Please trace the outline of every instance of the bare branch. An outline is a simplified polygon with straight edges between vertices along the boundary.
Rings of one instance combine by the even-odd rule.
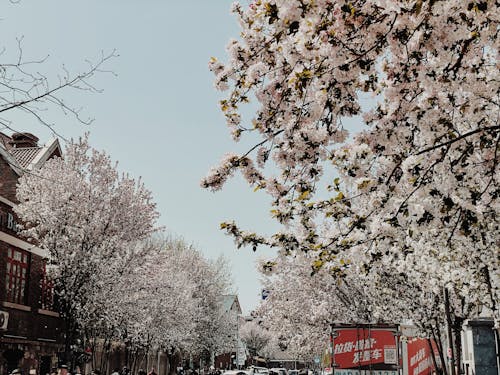
[[[22,111],[28,113],[54,133],[54,124],[42,115],[43,111],[48,111],[52,108],[58,108],[65,114],[71,114],[79,122],[87,125],[93,122],[92,118],[83,118],[81,114],[82,107],[76,107],[66,102],[63,97],[70,89],[98,93],[103,92],[92,81],[98,73],[110,73],[116,76],[113,72],[105,68],[105,64],[111,59],[118,56],[115,50],[106,55],[102,50],[97,62],[86,60],[88,68],[84,71],[73,75],[63,64],[56,86],[48,76],[40,71],[40,67],[48,61],[49,55],[39,59],[25,60],[22,47],[23,37],[19,37],[17,41],[17,56],[14,63],[0,63],[0,113],[9,113],[17,111]],[[11,121],[3,118],[2,124],[10,126]],[[5,54],[5,48],[0,51],[0,56]]]

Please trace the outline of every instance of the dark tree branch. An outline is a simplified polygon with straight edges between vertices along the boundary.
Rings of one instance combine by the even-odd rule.
[[[494,130],[500,130],[500,125],[496,125],[496,126],[487,127],[483,128],[479,128],[469,132],[463,134],[453,139],[446,142],[435,145],[427,148],[416,153],[416,155],[420,155],[436,149],[450,145],[461,140],[477,133]]]

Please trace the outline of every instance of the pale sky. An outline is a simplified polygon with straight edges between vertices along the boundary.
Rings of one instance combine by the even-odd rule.
[[[77,137],[89,130],[92,145],[109,153],[119,164],[119,168],[137,178],[141,177],[147,187],[152,191],[161,216],[160,223],[171,233],[182,236],[211,258],[224,254],[231,261],[233,277],[243,311],[247,314],[258,305],[261,290],[255,265],[257,258],[271,255],[270,250],[263,249],[254,253],[249,249],[236,249],[232,240],[219,230],[219,222],[235,218],[244,228],[267,232],[275,226],[269,217],[268,201],[262,192],[255,193],[237,176],[223,191],[214,194],[199,188],[199,181],[225,152],[245,150],[248,145],[236,145],[231,140],[218,106],[220,95],[213,87],[213,77],[206,65],[212,55],[225,59],[224,48],[231,37],[237,37],[239,32],[236,20],[229,10],[232,0],[84,0],[22,0],[19,4],[4,3],[0,21],[0,31],[6,52],[0,57],[0,65],[10,61],[9,56],[16,54],[16,38],[23,37],[23,56],[30,61],[49,56],[47,61],[35,69],[53,77],[65,67],[75,73],[84,70],[86,58],[96,62],[101,52],[110,53],[114,48],[120,56],[107,63],[105,67],[118,75],[100,74],[93,82],[104,93],[96,94],[66,92],[67,101],[83,107],[83,113],[96,119],[89,128],[58,111],[44,113],[55,125],[56,130],[66,138]],[[51,136],[50,132],[32,117],[11,116],[15,130],[33,132],[44,144]]]

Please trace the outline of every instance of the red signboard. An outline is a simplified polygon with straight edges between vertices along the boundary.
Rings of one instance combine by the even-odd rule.
[[[412,338],[407,340],[408,365],[409,375],[429,375],[433,373],[434,367],[432,356],[428,341],[427,339],[416,338]]]
[[[397,352],[395,332],[390,330],[363,328],[351,328],[347,329],[336,329],[336,338],[334,335],[333,345],[334,361],[336,368],[340,369],[359,368],[365,366],[370,366],[376,364],[380,364],[397,365]]]

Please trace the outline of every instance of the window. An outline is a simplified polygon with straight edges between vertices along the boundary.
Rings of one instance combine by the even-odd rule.
[[[6,277],[6,301],[19,304],[25,304],[26,300],[26,292],[28,279],[29,261],[29,254],[23,251],[11,248],[8,251]]]
[[[41,289],[41,293],[40,308],[47,310],[54,310],[54,287],[53,282],[48,276],[46,270],[46,262],[44,261],[42,266]]]

